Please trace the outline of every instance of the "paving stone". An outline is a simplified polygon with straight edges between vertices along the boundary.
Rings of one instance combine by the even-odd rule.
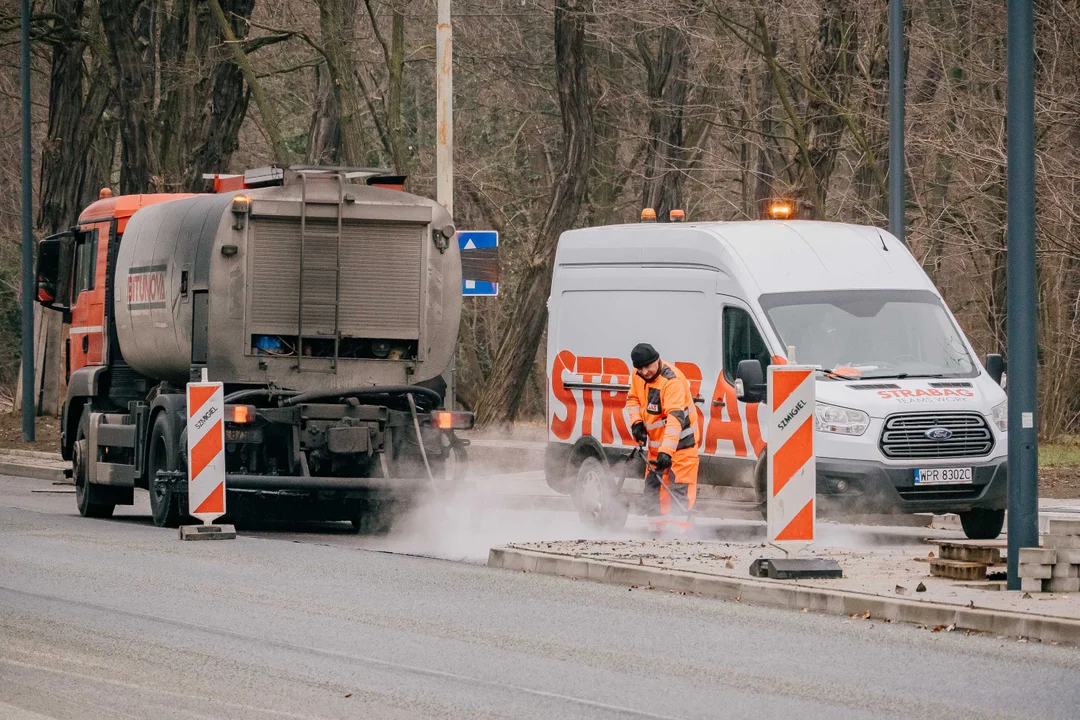
[[[1076,536],[1080,536],[1080,519],[1062,518],[1058,518],[1050,517],[1048,525],[1048,534],[1059,536],[1065,535]]]
[[[1066,563],[1057,563],[1052,566],[1052,578],[1076,578],[1080,577],[1080,567],[1074,564]]]
[[[1049,581],[1048,588],[1050,592],[1071,593],[1080,592],[1080,578],[1054,578]]]
[[[1055,563],[1061,563],[1080,564],[1080,549],[1057,549],[1056,554]]]
[[[1064,535],[1046,535],[1043,539],[1044,546],[1047,548],[1064,549],[1080,549],[1080,536]]]
[[[931,575],[960,580],[977,581],[986,580],[987,564],[938,558],[934,558],[930,560]],[[1049,568],[1052,566],[1031,566],[1035,567],[1045,567]]]
[[[1022,578],[1027,578],[1050,579],[1052,576],[1052,565],[1019,564],[1018,569],[1018,575]]]
[[[1043,592],[1043,586],[1044,582],[1050,582],[1035,578],[1021,578],[1021,591],[1026,592]]]
[[[1058,550],[1050,548],[1021,548],[1019,551],[1019,563],[1024,564],[1052,564],[1063,561],[1057,559]],[[1080,555],[1080,548],[1076,552]]]

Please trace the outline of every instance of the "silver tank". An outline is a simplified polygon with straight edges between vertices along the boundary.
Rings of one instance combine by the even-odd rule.
[[[131,217],[121,240],[116,263],[113,307],[121,353],[134,370],[159,381],[187,382],[192,367],[206,365],[210,379],[239,384],[275,385],[299,390],[413,383],[434,379],[448,367],[455,350],[461,307],[461,261],[449,214],[436,202],[404,192],[346,182],[333,176],[285,172],[285,185],[179,199],[142,208]]]

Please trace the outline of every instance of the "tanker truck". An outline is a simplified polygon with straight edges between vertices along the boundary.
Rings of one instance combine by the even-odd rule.
[[[70,463],[78,509],[84,517],[109,517],[117,505],[132,505],[136,488],[148,489],[154,524],[174,527],[187,519],[187,382],[206,377],[224,384],[226,489],[230,516],[283,511],[287,517],[350,522],[357,531],[383,529],[420,494],[459,478],[466,459],[465,442],[454,431],[472,427],[472,414],[446,409],[444,375],[455,351],[462,299],[461,264],[451,216],[434,201],[404,192],[404,179],[373,170],[275,166],[234,176],[213,176],[214,193],[113,196],[107,187],[70,230],[42,240],[38,247],[37,302],[63,314],[67,326],[67,391],[61,418],[61,454]]]

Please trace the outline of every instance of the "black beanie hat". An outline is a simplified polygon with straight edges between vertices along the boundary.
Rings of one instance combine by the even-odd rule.
[[[654,362],[660,358],[659,354],[654,347],[646,343],[640,343],[634,347],[631,353],[631,359],[635,369],[640,369]]]

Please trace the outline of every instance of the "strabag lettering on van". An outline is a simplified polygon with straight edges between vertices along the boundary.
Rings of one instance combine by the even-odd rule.
[[[585,435],[598,437],[603,445],[614,444],[617,435],[621,445],[633,445],[625,406],[630,369],[622,358],[579,357],[567,349],[555,355],[549,375],[550,391],[549,430],[556,439],[566,441]],[[720,371],[714,384],[712,396],[703,396],[708,415],[696,406],[699,424],[703,429],[701,450],[706,454],[716,454],[722,443],[732,443],[728,446],[735,457],[748,457],[748,447],[754,451],[752,457],[759,456],[765,446],[757,405],[745,405],[737,400],[734,388]],[[702,396],[703,374],[700,368],[694,363],[675,362],[671,363],[685,374],[695,396]],[[595,407],[598,395],[600,404],[599,433],[595,427]],[[740,413],[745,409],[745,421]]]

